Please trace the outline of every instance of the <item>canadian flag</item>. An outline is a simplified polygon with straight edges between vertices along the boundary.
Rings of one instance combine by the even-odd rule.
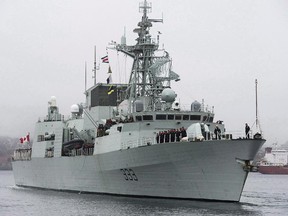
[[[20,138],[20,143],[22,144],[28,142],[30,142],[30,134],[29,133],[25,136]]]

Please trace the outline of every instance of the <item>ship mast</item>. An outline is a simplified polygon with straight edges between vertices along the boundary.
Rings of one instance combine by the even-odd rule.
[[[127,46],[126,43],[116,44],[115,49],[133,58],[132,70],[131,71],[128,86],[126,93],[126,98],[129,102],[129,113],[132,113],[134,109],[134,103],[136,100],[140,100],[144,103],[145,110],[156,110],[159,104],[161,104],[161,93],[164,88],[170,88],[170,80],[179,80],[179,76],[175,73],[171,71],[172,60],[170,58],[168,53],[164,50],[159,50],[159,36],[160,32],[158,32],[157,39],[154,39],[149,32],[153,22],[163,22],[163,19],[152,19],[148,18],[148,13],[150,13],[152,9],[152,5],[145,0],[139,4],[139,10],[142,14],[142,18],[133,32],[138,34],[135,45]],[[159,51],[156,56],[155,53],[156,51]],[[162,51],[161,55],[158,54]]]
[[[138,34],[138,38],[136,40],[136,45],[133,46],[119,45],[116,48],[117,50],[122,52],[133,58],[132,70],[130,75],[128,87],[126,97],[130,102],[131,105],[137,98],[148,96],[152,96],[149,91],[153,86],[155,84],[155,80],[150,70],[150,66],[154,63],[155,59],[154,53],[158,48],[158,44],[150,37],[149,30],[152,26],[152,22],[163,22],[163,19],[148,19],[147,13],[150,13],[152,8],[151,3],[149,3],[145,0],[144,2],[140,3],[139,8],[139,12],[143,13],[141,21],[138,23],[138,27],[134,29],[133,32]],[[130,107],[130,112],[132,112],[132,107]]]
[[[139,11],[143,13],[142,19],[138,24],[138,28],[134,29],[134,33],[138,33],[138,38],[136,39],[137,43],[132,51],[133,51],[134,55],[134,60],[132,69],[132,73],[130,75],[130,80],[131,88],[129,96],[129,99],[132,100],[138,97],[144,97],[149,87],[153,84],[151,74],[149,71],[149,67],[153,62],[154,51],[158,50],[158,45],[151,39],[151,35],[149,34],[149,30],[152,25],[153,20],[148,19],[147,14],[151,12],[151,3],[149,3],[145,0],[144,2],[140,3]]]
[[[94,78],[94,87],[96,84],[96,71],[99,70],[99,65],[97,68],[96,59],[96,46],[94,46],[94,66],[93,71],[92,69],[93,74],[92,78]]]

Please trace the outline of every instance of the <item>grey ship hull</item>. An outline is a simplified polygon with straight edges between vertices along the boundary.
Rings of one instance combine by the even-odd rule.
[[[21,186],[33,187],[57,190],[66,190],[86,192],[101,193],[135,196],[140,196],[174,198],[218,200],[227,201],[239,201],[248,173],[237,160],[252,160],[265,140],[212,140],[214,141],[192,142],[165,143],[131,149],[116,151],[98,155],[88,156],[65,157],[53,158],[34,158],[28,161],[13,161],[13,166],[15,181],[16,185]]]

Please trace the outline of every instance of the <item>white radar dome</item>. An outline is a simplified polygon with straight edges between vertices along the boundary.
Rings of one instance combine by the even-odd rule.
[[[56,107],[57,106],[56,103],[56,97],[55,96],[51,96],[51,98],[49,102],[50,106]]]
[[[73,104],[70,109],[71,111],[71,113],[75,114],[79,113],[79,106],[77,104]]]
[[[197,112],[201,111],[201,103],[196,100],[191,104],[191,111]]]
[[[171,102],[171,103],[175,101],[175,99],[177,96],[175,92],[173,92],[175,91],[169,88],[167,88],[162,91],[161,99],[166,102]]]

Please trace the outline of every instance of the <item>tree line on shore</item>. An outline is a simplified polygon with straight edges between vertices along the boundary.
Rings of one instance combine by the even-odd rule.
[[[10,170],[12,169],[11,160],[14,150],[19,142],[19,139],[17,138],[13,138],[6,136],[0,136],[0,170]]]

